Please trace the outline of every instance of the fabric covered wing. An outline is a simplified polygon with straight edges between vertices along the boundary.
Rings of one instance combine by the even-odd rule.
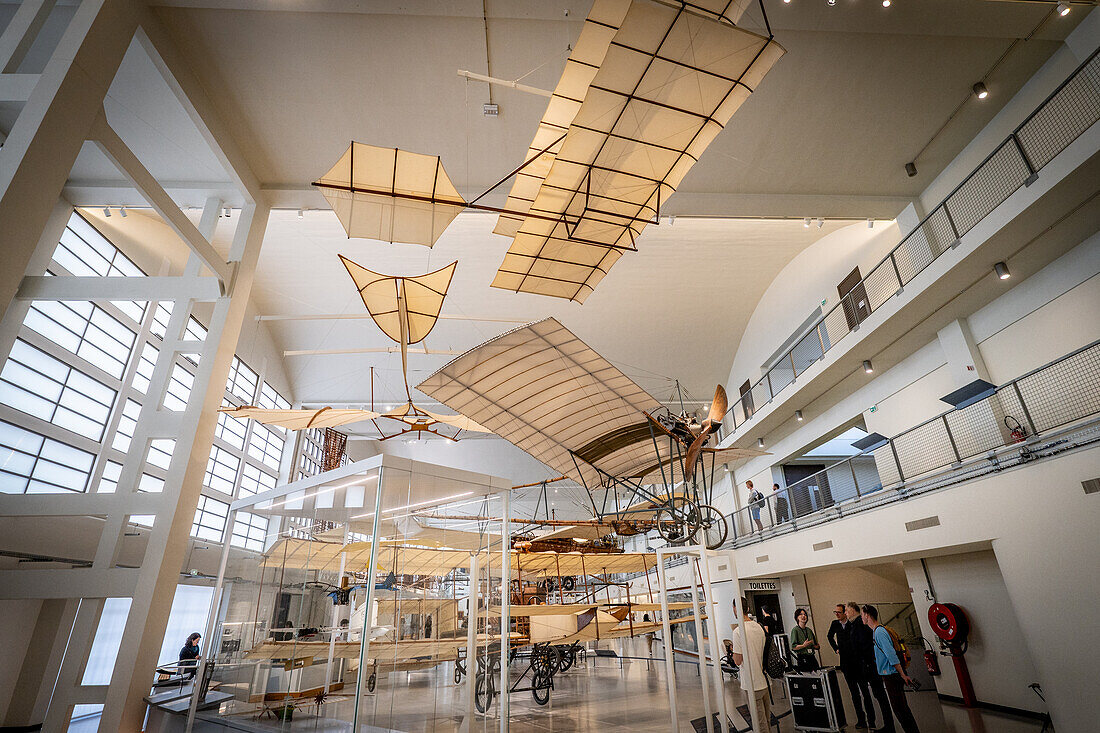
[[[462,355],[418,385],[418,389],[516,445],[555,470],[593,487],[602,483],[594,466],[613,476],[628,475],[654,462],[654,450],[644,412],[656,409],[660,403],[554,319],[550,318],[510,331]]]
[[[411,243],[432,246],[451,222],[465,207],[465,202],[445,172],[438,156],[434,156],[353,142],[332,168],[313,184],[320,189],[350,237],[359,237],[391,242]]]
[[[415,344],[423,340],[435,326],[457,264],[454,262],[438,270],[419,276],[392,276],[380,274],[363,267],[341,255],[340,259],[354,282],[368,312],[382,331],[395,342],[402,343],[401,320],[403,316],[399,301],[404,297],[408,344]]]
[[[634,250],[636,239],[745,99],[784,51],[775,41],[732,25],[746,3],[696,3],[689,7],[682,3],[636,0],[629,4],[604,52],[599,68],[583,86],[584,97],[575,110],[551,113],[558,98],[553,98],[528,156],[553,140],[552,126],[570,117],[564,138],[541,155],[530,175],[516,179],[512,205],[522,206],[522,199],[532,199],[523,210],[539,215],[499,220],[497,230],[507,234],[515,227],[514,240],[492,284],[498,288],[549,295],[583,302],[624,251]],[[574,74],[574,65],[567,64],[566,74]]]
[[[292,430],[331,427],[378,418],[380,413],[362,409],[337,409],[333,408],[309,409],[267,409],[251,406],[244,406],[237,408],[220,408],[219,412],[224,412],[232,417],[242,419],[252,419],[266,425],[272,425]]]

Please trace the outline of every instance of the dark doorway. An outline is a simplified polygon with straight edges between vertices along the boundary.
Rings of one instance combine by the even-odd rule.
[[[279,593],[276,599],[275,609],[272,627],[276,629],[284,629],[289,628],[290,608],[294,596],[287,593]],[[276,632],[275,636],[276,640],[286,640],[295,638],[293,632]]]
[[[762,619],[762,609],[766,608],[771,616],[775,619],[776,633],[783,633],[784,629],[780,609],[778,593],[771,593],[753,592],[751,599],[753,608],[751,608],[757,620]]]
[[[832,505],[834,501],[828,485],[827,475],[823,472],[825,468],[825,464],[791,464],[783,466],[784,476],[790,501],[793,516],[798,517]],[[811,481],[804,481],[815,474],[820,474]]]
[[[871,311],[864,284],[858,266],[851,273],[842,280],[838,287],[839,294],[849,330],[853,329],[869,315]]]
[[[746,420],[753,415],[754,408],[751,390],[751,385],[749,380],[746,380],[743,385],[740,386],[739,390]]]

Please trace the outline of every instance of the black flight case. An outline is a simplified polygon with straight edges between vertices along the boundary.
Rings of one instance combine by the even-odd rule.
[[[837,733],[847,725],[837,680],[836,668],[826,668],[815,672],[787,673],[785,678],[795,730]]]

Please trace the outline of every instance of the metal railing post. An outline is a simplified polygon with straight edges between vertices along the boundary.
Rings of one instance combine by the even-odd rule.
[[[798,374],[795,364],[793,354],[793,349],[788,352],[789,359],[792,367],[792,382],[797,378]]]
[[[955,456],[957,464],[962,462],[956,443],[946,420],[946,415],[940,417]]]
[[[1028,180],[1025,184],[1025,186],[1032,182],[1032,177],[1037,175],[1037,171],[1023,147],[1015,131],[1009,135],[1029,172]]]
[[[955,240],[961,239],[961,235],[953,218],[949,209],[948,203],[948,199],[945,199],[941,205],[947,218],[953,234],[954,234]]]
[[[773,386],[771,381],[770,374],[771,370],[770,369],[766,372],[765,376],[768,386],[770,398],[774,398],[775,394]]]
[[[1012,384],[1018,398],[1026,419],[1031,430],[1031,435],[1037,435],[1038,432],[1031,415],[1027,407],[1018,385],[1019,380],[1015,380]]]
[[[898,284],[898,289],[899,291],[903,288],[905,283],[903,281],[896,260],[894,252],[897,250],[891,250],[889,257],[895,273]]]
[[[894,440],[892,439],[888,441],[897,467],[900,481],[904,484],[905,478],[896,448]]]
[[[852,476],[857,498],[861,498],[861,493],[859,489],[857,476],[854,467],[854,461],[850,458],[848,461]]]
[[[815,326],[815,331],[818,336],[822,354],[823,359],[826,351],[821,330],[821,325],[820,323]]]

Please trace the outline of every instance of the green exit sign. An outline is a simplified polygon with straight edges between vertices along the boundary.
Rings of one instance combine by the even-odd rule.
[[[873,413],[877,411],[877,406],[872,406],[869,408],[869,412]]]

